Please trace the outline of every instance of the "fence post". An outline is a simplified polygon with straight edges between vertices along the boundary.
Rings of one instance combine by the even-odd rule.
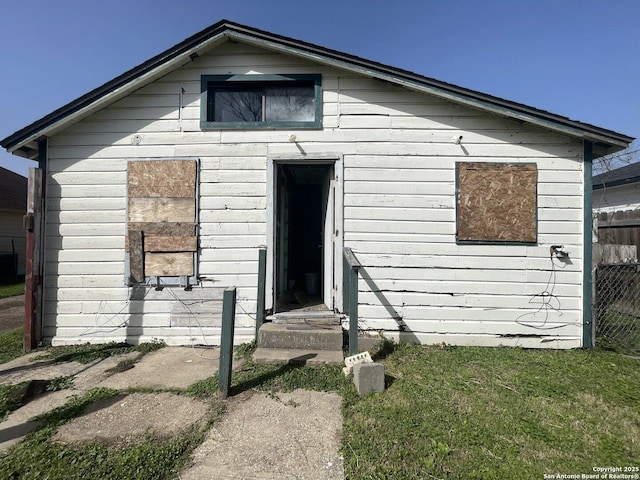
[[[595,347],[596,337],[596,329],[598,321],[597,288],[597,267],[593,267],[591,273],[591,293],[592,291],[591,302],[592,307],[591,314],[591,343],[590,347]]]
[[[221,347],[219,363],[219,391],[222,397],[227,398],[231,383],[233,348],[234,327],[236,296],[236,287],[225,289],[223,297],[222,323],[221,334]]]
[[[256,318],[255,341],[257,345],[258,339],[258,332],[265,319],[265,299],[266,277],[266,249],[262,247],[259,251],[258,276],[257,304],[256,313]]]
[[[43,207],[44,171],[40,168],[31,167],[29,171],[27,202],[27,213],[25,217],[26,241],[25,284],[25,304],[24,327],[23,346],[26,352],[36,348],[41,333],[42,321],[42,295],[43,283],[42,279],[43,261]]]

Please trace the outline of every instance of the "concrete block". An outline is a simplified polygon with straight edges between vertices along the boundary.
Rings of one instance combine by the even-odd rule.
[[[344,375],[347,376],[352,373],[353,365],[361,363],[372,363],[373,361],[368,351],[354,355],[345,358],[345,366],[343,370]]]
[[[384,365],[377,363],[361,363],[353,365],[354,382],[359,395],[363,395],[372,392],[380,392],[384,391],[385,383],[385,372]]]

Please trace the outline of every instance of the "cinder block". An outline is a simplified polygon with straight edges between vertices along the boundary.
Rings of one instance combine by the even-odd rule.
[[[370,392],[380,392],[384,391],[385,381],[385,372],[384,365],[377,363],[363,363],[354,365],[353,366],[354,381],[357,391],[361,396]]]

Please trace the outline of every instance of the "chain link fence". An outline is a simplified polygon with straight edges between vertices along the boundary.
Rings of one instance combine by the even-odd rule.
[[[602,264],[597,266],[595,280],[594,313],[595,318],[596,340],[599,345],[616,348],[636,354],[640,353],[640,263],[619,263],[615,264]]]

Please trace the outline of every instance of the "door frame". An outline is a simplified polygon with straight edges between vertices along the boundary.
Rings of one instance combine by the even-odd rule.
[[[310,165],[333,164],[335,188],[334,195],[334,220],[335,236],[333,256],[333,277],[334,299],[332,309],[336,311],[342,311],[343,299],[343,288],[342,284],[343,272],[342,252],[344,243],[343,234],[344,212],[344,185],[343,178],[344,166],[342,154],[327,153],[323,154],[313,154],[313,156],[298,154],[274,155],[267,158],[266,171],[267,176],[266,191],[266,245],[267,253],[265,309],[273,311],[274,307],[275,293],[275,276],[277,271],[275,251],[277,230],[275,224],[277,217],[276,205],[277,167],[282,164],[301,165]]]

